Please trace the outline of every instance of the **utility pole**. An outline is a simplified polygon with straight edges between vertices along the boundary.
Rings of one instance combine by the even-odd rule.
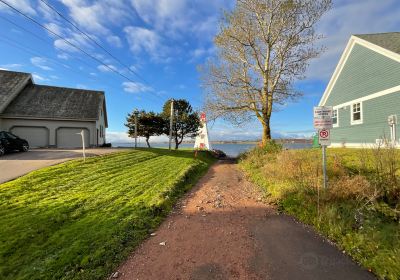
[[[134,114],[135,118],[134,116],[135,127],[134,131],[135,145],[135,150],[137,147],[137,131],[138,119],[139,111],[136,109],[135,108]]]
[[[170,123],[169,140],[169,150],[171,150],[172,136],[173,123],[174,109],[174,101],[172,98],[170,104],[171,105],[170,112]]]

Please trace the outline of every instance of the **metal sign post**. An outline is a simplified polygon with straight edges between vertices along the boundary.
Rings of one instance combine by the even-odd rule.
[[[318,133],[319,139],[319,143],[322,147],[323,175],[323,185],[325,190],[327,188],[327,184],[326,159],[326,147],[330,145],[331,144],[330,139],[330,130],[326,129],[320,129]]]
[[[330,130],[332,127],[332,122],[333,108],[330,106],[319,106],[314,108],[314,128],[318,129],[318,137],[319,143],[322,147],[322,156],[323,178],[323,185],[325,190],[328,186],[327,177],[327,169],[326,171],[327,162],[326,147],[331,144],[330,137]]]

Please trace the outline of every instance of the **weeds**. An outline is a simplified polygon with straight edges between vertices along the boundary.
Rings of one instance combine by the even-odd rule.
[[[322,182],[321,161],[320,150],[295,150],[267,152],[263,149],[257,148],[241,158],[240,165],[253,181],[265,189],[269,201],[277,204],[279,209],[295,216],[304,222],[314,225],[319,231],[334,240],[356,260],[375,273],[382,279],[400,279],[400,225],[399,221],[400,215],[399,196],[400,192],[399,175],[399,151],[389,145],[384,147],[379,145],[373,149],[328,149],[328,189],[324,190],[320,188]]]

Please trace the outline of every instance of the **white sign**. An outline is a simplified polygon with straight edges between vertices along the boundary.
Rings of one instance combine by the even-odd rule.
[[[313,125],[314,123],[314,128],[319,129],[328,129],[332,128],[332,120],[333,110],[332,106],[317,106],[319,107],[314,107],[314,120]]]
[[[319,144],[323,146],[329,146],[331,144],[330,135],[330,130],[328,129],[322,129],[318,131],[319,140]]]

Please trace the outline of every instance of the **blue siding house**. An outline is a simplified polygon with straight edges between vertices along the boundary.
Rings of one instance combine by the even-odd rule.
[[[400,32],[389,33],[353,35],[350,39],[320,101],[319,106],[333,106],[333,127],[331,131],[332,147],[362,147],[381,144],[385,141],[395,144],[400,143],[400,134],[397,129],[400,116]]]

